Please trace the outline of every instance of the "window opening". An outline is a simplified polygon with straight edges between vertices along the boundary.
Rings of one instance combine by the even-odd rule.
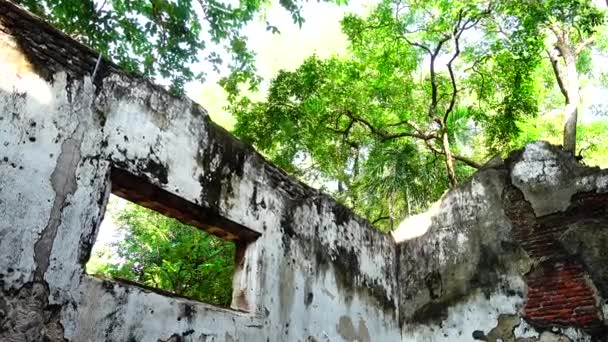
[[[204,302],[227,307],[231,304],[233,279],[236,269],[241,266],[245,245],[258,237],[257,233],[228,220],[200,206],[178,197],[140,178],[122,170],[113,168],[111,172],[112,192],[89,260],[86,265],[86,272],[91,275],[129,283],[163,293],[186,297]]]

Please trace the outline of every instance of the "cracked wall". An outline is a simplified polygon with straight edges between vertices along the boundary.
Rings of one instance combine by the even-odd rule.
[[[400,307],[403,341],[449,341],[462,340],[505,341],[579,341],[606,340],[605,300],[606,248],[605,242],[608,235],[608,171],[585,167],[558,148],[543,142],[528,144],[523,150],[513,152],[504,162],[490,164],[475,174],[472,179],[446,194],[424,220],[417,218],[404,221],[398,229],[407,231],[414,223],[427,222],[421,234],[398,244],[399,266]],[[398,230],[393,235],[397,238],[408,234]]]
[[[541,142],[528,145],[504,161],[494,160],[463,184],[449,192],[427,212],[404,221],[392,236],[380,233],[326,195],[297,182],[210,121],[204,109],[185,98],[174,97],[144,79],[124,73],[116,66],[104,60],[94,80],[90,77],[99,56],[6,0],[0,0],[0,216],[0,340],[14,341],[336,341],[577,341],[606,340],[607,276],[608,171],[584,167],[557,148]],[[111,190],[111,174],[122,170],[158,187],[169,197],[181,199],[178,215],[192,215],[194,209],[213,222],[203,229],[237,238],[237,227],[246,227],[252,234],[235,274],[232,306],[228,309],[173,296],[125,283],[99,279],[83,272]],[[231,224],[230,229],[218,231],[217,224]]]
[[[292,179],[210,121],[204,109],[185,98],[177,98],[145,80],[123,72],[105,60],[94,81],[91,77],[98,55],[7,1],[0,1],[0,215],[0,341],[70,340],[79,341],[324,341],[344,339],[397,341],[399,337],[395,269],[396,252],[392,238],[379,232],[327,196]],[[128,284],[102,280],[83,273],[110,192],[109,173],[112,168],[123,169],[221,218],[247,228],[260,236],[243,251],[243,259],[235,275],[232,309],[228,309],[162,294]]]

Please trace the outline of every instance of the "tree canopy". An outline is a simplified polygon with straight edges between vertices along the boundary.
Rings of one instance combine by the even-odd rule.
[[[186,81],[201,80],[203,73],[193,73],[191,65],[202,60],[217,71],[223,65],[228,67],[232,74],[224,79],[225,88],[234,92],[239,84],[248,82],[255,87],[259,81],[255,66],[255,56],[247,46],[247,38],[241,30],[266,8],[267,2],[256,0],[246,0],[237,2],[208,0],[14,0],[36,14],[48,20],[55,26],[110,58],[127,70],[139,73],[147,77],[167,79],[174,92],[181,92]],[[302,0],[281,0],[280,5],[290,13],[294,22],[301,25],[304,20],[301,14]],[[278,28],[267,22],[267,30],[279,32]],[[334,0],[339,4],[343,0]]]
[[[384,1],[367,19],[349,15],[343,21],[343,29],[350,41],[350,56],[321,60],[313,56],[294,72],[283,71],[272,81],[266,102],[255,103],[244,97],[231,107],[238,120],[235,133],[264,152],[282,167],[306,179],[323,183],[334,182],[334,194],[374,222],[392,227],[396,212],[414,212],[424,208],[448,187],[448,182],[456,184],[459,172],[461,177],[469,173],[465,166],[479,167],[478,162],[462,153],[465,141],[472,138],[475,125],[491,121],[494,113],[479,110],[482,103],[489,107],[505,98],[496,92],[462,90],[464,82],[477,83],[473,78],[465,79],[459,75],[460,71],[472,65],[473,54],[462,40],[464,32],[472,32],[488,15],[489,10],[480,3],[469,6],[454,7],[446,2],[400,4]],[[476,80],[484,87],[493,83]],[[505,80],[504,85],[509,89],[513,83]],[[509,61],[510,54],[505,54],[505,66]],[[450,178],[445,178],[442,163]],[[513,101],[512,105],[520,105],[522,101]],[[501,65],[487,66],[495,70]],[[454,159],[463,163],[454,166]]]
[[[578,120],[578,113],[581,102],[580,90],[581,86],[581,76],[589,72],[591,48],[596,42],[600,31],[605,29],[605,13],[601,10],[590,0],[538,0],[527,2],[505,2],[505,19],[496,26],[508,42],[518,38],[525,49],[534,46],[532,53],[537,53],[540,46],[550,61],[555,79],[563,96],[565,104],[565,120],[563,136],[563,149],[576,154],[576,128]],[[516,28],[522,34],[516,35],[511,35],[508,28],[509,19],[514,19],[521,24]]]
[[[576,138],[578,114],[583,100],[579,91],[589,79],[600,78],[591,71],[593,55],[607,47],[604,11],[591,0],[543,0],[521,1],[461,0],[381,0],[367,16],[349,15],[342,19],[342,28],[349,41],[348,54],[330,58],[308,57],[297,70],[282,70],[270,83],[265,101],[256,102],[239,93],[239,84],[248,82],[255,87],[260,80],[256,73],[254,53],[249,50],[243,28],[255,18],[261,18],[268,3],[252,0],[238,2],[207,0],[85,0],[15,0],[60,28],[111,58],[128,70],[169,81],[176,92],[182,90],[185,82],[203,77],[191,70],[192,65],[200,61],[217,69],[227,64],[232,73],[221,82],[231,96],[230,109],[238,121],[234,132],[244,140],[253,144],[274,162],[305,181],[325,189],[384,229],[391,229],[397,219],[424,209],[447,189],[466,177],[492,156],[520,146],[526,138],[542,136],[535,125],[554,129],[536,115],[558,110],[564,122],[563,142],[565,150],[575,153],[598,151],[585,142],[576,150],[576,140],[591,141],[589,135]],[[303,23],[301,0],[288,0],[279,2],[291,15],[295,23]],[[278,33],[278,28],[267,22],[267,30]],[[579,131],[586,131],[591,125],[586,123]]]
[[[548,26],[557,21],[572,34],[582,29],[579,50],[589,47],[587,40],[603,22],[603,14],[588,1],[536,1],[531,4],[508,1],[387,1],[380,3],[368,17],[346,16],[341,23],[349,41],[349,55],[323,59],[311,56],[295,71],[281,71],[272,81],[265,101],[257,103],[243,96],[233,102],[231,108],[237,119],[236,134],[259,149],[280,166],[307,181],[321,186],[384,230],[393,228],[395,220],[425,208],[448,188],[467,176],[493,155],[522,145],[522,129],[546,107],[553,83],[560,82],[560,77],[547,79],[548,50],[552,48]]]

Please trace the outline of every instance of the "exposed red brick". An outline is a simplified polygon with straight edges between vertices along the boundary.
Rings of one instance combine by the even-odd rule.
[[[523,199],[523,195],[516,189],[512,187],[505,192],[505,211],[513,224],[514,236],[526,253],[539,264],[525,277],[528,287],[527,296],[524,308],[524,315],[531,323],[546,326],[554,325],[575,326],[586,328],[594,327],[600,324],[602,316],[595,297],[595,291],[587,281],[587,275],[584,266],[570,256],[559,243],[558,236],[566,230],[568,224],[580,219],[573,215],[552,215],[545,218],[537,219],[528,203]],[[606,195],[600,199],[592,196],[577,200],[587,206],[589,200],[592,205],[603,206],[607,204]]]

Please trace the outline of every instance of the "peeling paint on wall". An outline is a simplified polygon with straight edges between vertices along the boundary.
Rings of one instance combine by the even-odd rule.
[[[3,219],[0,223],[0,268],[1,286],[0,339],[35,340],[48,335],[50,340],[173,341],[248,341],[335,340],[341,338],[336,326],[342,317],[369,317],[355,320],[357,334],[378,340],[398,340],[395,242],[326,196],[294,180],[210,121],[205,111],[187,99],[174,97],[147,81],[121,72],[115,65],[104,61],[102,71],[93,83],[89,76],[98,56],[7,1],[0,1],[0,34],[3,52],[10,48],[10,65],[2,52],[0,103],[1,130],[0,161],[0,208]],[[112,166],[125,171],[262,235],[244,250],[242,267],[235,273],[233,309],[225,309],[185,299],[166,296],[141,287],[87,276],[83,269],[105,209]],[[31,287],[38,295],[24,297]]]
[[[608,215],[606,189],[607,171],[582,166],[573,157],[544,142],[527,145],[523,151],[514,151],[505,162],[480,171],[468,182],[445,195],[431,216],[431,224],[426,234],[400,243],[400,305],[403,340],[420,341],[447,341],[473,339],[487,341],[584,341],[606,337],[605,320],[601,305],[604,301],[603,284],[606,260],[597,243],[585,235],[593,231],[598,242],[602,241],[607,232],[604,223]],[[580,234],[573,233],[578,227]]]
[[[383,234],[331,198],[291,178],[254,151],[211,122],[205,110],[188,99],[174,97],[148,81],[127,74],[106,60],[96,80],[89,79],[98,55],[6,0],[0,0],[0,135],[0,340],[90,341],[586,341],[606,339],[607,261],[608,171],[585,167],[557,148],[543,142],[532,143],[503,161],[494,160],[467,182],[449,192],[428,212],[403,222],[392,236]],[[195,206],[260,235],[242,249],[242,260],[235,274],[232,308],[228,309],[164,294],[130,284],[100,279],[84,274],[84,267],[104,213],[111,186],[111,172],[120,169]]]

